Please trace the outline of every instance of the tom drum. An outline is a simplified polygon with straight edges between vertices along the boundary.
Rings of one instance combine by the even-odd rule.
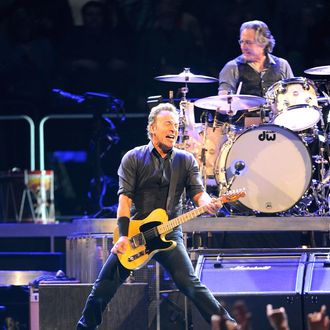
[[[296,77],[294,78],[278,81],[269,88],[266,94],[266,98],[272,112],[272,116],[271,123],[285,127],[295,131],[301,131],[313,127],[320,119],[320,112],[317,99],[316,88],[311,80],[303,77]]]

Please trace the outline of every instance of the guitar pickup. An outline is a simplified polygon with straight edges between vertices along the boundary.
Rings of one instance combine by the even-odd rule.
[[[146,253],[145,251],[142,251],[138,253],[129,257],[128,260],[129,262],[133,262],[134,261],[140,257],[144,256]]]
[[[140,233],[131,237],[130,242],[131,248],[133,248],[133,249],[145,244],[146,243],[143,233]]]

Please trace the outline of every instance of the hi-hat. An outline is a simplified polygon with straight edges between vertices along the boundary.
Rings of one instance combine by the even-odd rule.
[[[328,66],[321,66],[308,69],[304,71],[306,74],[315,75],[330,75],[330,65],[326,65]]]
[[[264,98],[256,96],[250,95],[244,95],[231,94],[227,95],[220,95],[203,98],[198,100],[194,102],[194,105],[200,108],[210,110],[214,110],[222,114],[227,114],[231,111],[236,112],[236,111],[247,110],[253,108],[262,106],[266,101]]]
[[[161,81],[168,82],[189,83],[207,83],[218,82],[218,79],[216,78],[203,75],[196,75],[190,72],[189,68],[185,68],[184,71],[176,75],[168,75],[158,76],[153,79],[155,79]]]

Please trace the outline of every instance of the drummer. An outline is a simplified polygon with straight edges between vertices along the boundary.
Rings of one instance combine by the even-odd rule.
[[[240,93],[240,94],[260,96],[264,97],[269,87],[278,81],[294,77],[292,70],[287,60],[275,56],[271,54],[275,45],[275,40],[268,27],[264,22],[257,20],[242,23],[240,30],[240,39],[238,40],[242,54],[234,59],[226,63],[219,75],[219,95]]]

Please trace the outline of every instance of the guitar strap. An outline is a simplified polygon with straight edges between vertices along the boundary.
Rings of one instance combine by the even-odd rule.
[[[174,200],[176,187],[178,179],[180,172],[180,165],[181,155],[177,150],[173,149],[172,159],[170,164],[171,168],[171,177],[170,182],[167,199],[166,208],[167,213],[170,217],[171,214],[171,210],[173,209],[173,202]]]

